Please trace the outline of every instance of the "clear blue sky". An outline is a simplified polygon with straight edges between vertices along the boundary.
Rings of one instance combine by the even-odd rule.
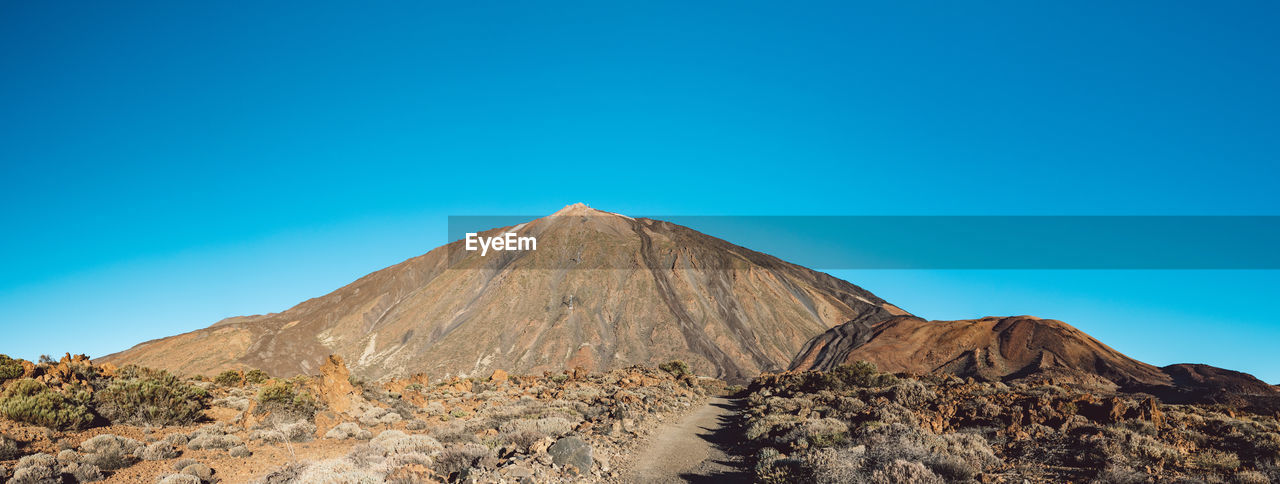
[[[0,14],[0,352],[26,357],[68,351],[102,355],[144,340],[203,327],[222,317],[277,311],[444,243],[447,214],[547,213],[574,201],[621,213],[709,215],[1062,215],[1277,215],[1280,144],[1280,34],[1274,2],[1161,2],[806,3],[680,2],[365,3],[351,9],[314,2],[3,2]],[[1066,320],[1134,357],[1156,364],[1203,362],[1251,372],[1280,384],[1279,276],[1273,271],[836,271],[915,313],[936,319],[1026,313]]]

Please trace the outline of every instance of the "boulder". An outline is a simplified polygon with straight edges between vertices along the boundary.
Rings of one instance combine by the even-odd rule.
[[[508,377],[508,373],[501,369],[496,369],[492,374],[489,381],[496,383],[502,383],[507,381]]]
[[[576,436],[571,436],[559,439],[547,449],[548,454],[552,457],[553,463],[578,474],[586,474],[591,470],[594,462],[592,446],[584,440]]]

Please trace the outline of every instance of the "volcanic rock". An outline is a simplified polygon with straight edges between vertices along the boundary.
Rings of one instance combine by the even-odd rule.
[[[334,355],[329,355],[325,363],[320,369],[321,377],[316,381],[318,397],[325,403],[329,410],[338,413],[347,413],[364,401],[358,391],[350,381],[350,373],[340,356]]]
[[[552,456],[553,462],[557,465],[564,467],[572,466],[580,474],[589,472],[594,464],[593,451],[591,445],[579,437],[575,436],[570,436],[559,439],[546,450]]]

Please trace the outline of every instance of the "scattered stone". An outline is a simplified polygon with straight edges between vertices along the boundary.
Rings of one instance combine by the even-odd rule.
[[[572,467],[571,472],[582,474],[590,472],[594,463],[592,446],[584,440],[577,436],[563,437],[548,448],[547,453],[551,455],[553,462],[557,465],[568,468]]]

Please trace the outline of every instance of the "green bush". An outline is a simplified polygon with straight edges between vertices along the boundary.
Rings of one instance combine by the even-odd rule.
[[[851,388],[866,388],[890,386],[897,383],[898,379],[892,375],[879,373],[876,366],[872,363],[861,361],[846,365],[842,365],[825,372],[805,372],[802,386],[805,392],[817,392],[823,390],[839,391]]]
[[[685,362],[678,360],[672,360],[672,361],[665,363],[659,365],[659,369],[668,372],[677,378],[681,378],[687,375],[692,375],[689,367]]]
[[[875,364],[864,361],[858,361],[852,364],[839,366],[832,370],[832,373],[836,375],[842,381],[851,386],[864,387],[880,387],[892,385],[898,382],[897,378],[889,374],[879,373]]]
[[[214,382],[221,386],[239,386],[242,380],[242,376],[240,372],[236,370],[226,370],[214,377]]]
[[[15,360],[6,355],[0,354],[0,383],[21,377],[24,372],[23,368],[19,360]]]
[[[318,403],[312,395],[304,390],[300,392],[296,387],[301,386],[294,382],[282,381],[260,388],[258,395],[258,401],[263,411],[276,411],[307,418],[313,416],[318,409]]]
[[[57,429],[79,429],[88,427],[95,418],[88,405],[91,399],[87,391],[73,391],[69,394],[55,392],[36,380],[30,379],[22,379],[11,384],[0,396],[0,415],[9,420]]]
[[[245,373],[245,382],[249,384],[261,384],[270,378],[266,372],[258,369],[252,369]]]
[[[810,436],[807,439],[812,446],[817,447],[836,447],[841,446],[848,441],[848,435],[845,433],[822,433]]]
[[[123,423],[139,425],[179,425],[191,423],[200,418],[209,400],[208,393],[166,372],[166,371],[141,371],[133,378],[117,378],[94,396],[98,412],[113,423]]]

